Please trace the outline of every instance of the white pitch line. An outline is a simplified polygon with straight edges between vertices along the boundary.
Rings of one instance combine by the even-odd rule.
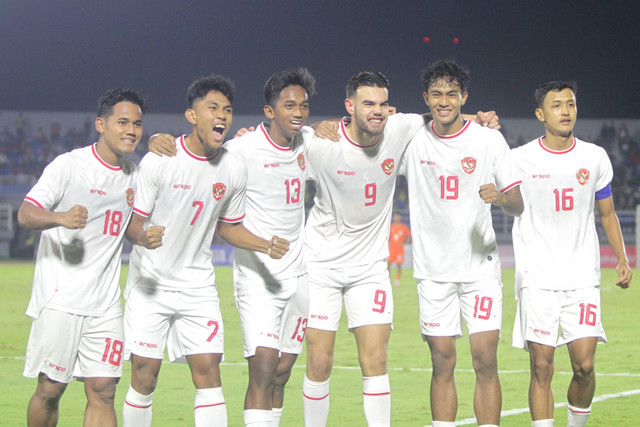
[[[632,373],[604,373],[596,372],[596,376],[609,377],[640,377],[640,373],[636,374]],[[413,372],[432,372],[432,368],[388,368],[389,371],[399,372],[406,370]],[[498,374],[529,374],[530,370],[499,370]],[[340,370],[360,370],[360,366],[334,366],[333,369]],[[0,360],[25,360],[25,356],[0,356]],[[221,366],[246,366],[246,362],[222,362]],[[470,369],[456,369],[455,373],[474,373],[474,370]],[[553,374],[564,375],[573,375],[572,372],[557,371]],[[306,369],[306,365],[300,364],[294,366],[295,369]],[[169,360],[163,360],[163,364],[170,364]]]
[[[640,394],[640,389],[631,390],[617,393],[598,396],[593,399],[593,403],[605,401],[611,399],[635,395]],[[516,415],[529,412],[529,407],[525,408],[521,408],[504,411],[501,412],[501,418],[508,417],[506,416]],[[474,424],[477,422],[475,417],[471,418],[467,418],[462,420],[455,421],[455,425],[458,426]],[[553,404],[555,408],[567,407],[567,402]],[[431,427],[430,425],[424,427]]]

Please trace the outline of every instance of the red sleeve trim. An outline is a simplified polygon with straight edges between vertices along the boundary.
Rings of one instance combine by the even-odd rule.
[[[218,220],[223,222],[230,223],[237,223],[242,221],[245,217],[245,215],[240,216],[242,217],[234,218],[227,218],[219,217],[219,219]]]
[[[522,181],[520,180],[521,181],[517,181],[499,191],[502,193],[506,192],[513,188],[513,187],[521,185]]]
[[[150,215],[150,213],[148,213],[139,209],[135,207],[134,206],[133,210],[135,213],[141,216],[145,217],[149,217]]]
[[[39,202],[34,199],[26,196],[24,200],[29,202],[42,209],[44,209],[44,208]]]

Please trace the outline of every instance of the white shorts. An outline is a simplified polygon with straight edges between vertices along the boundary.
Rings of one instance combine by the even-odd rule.
[[[280,280],[282,292],[272,292],[273,287],[267,288],[257,283],[252,284],[256,286],[237,286],[235,292],[236,305],[239,312],[243,337],[245,358],[254,356],[257,347],[274,348],[286,353],[298,354],[302,352],[307,323],[309,300],[307,275]]]
[[[129,359],[131,353],[147,358],[163,359],[165,344],[170,362],[186,362],[186,355],[199,354],[224,354],[224,330],[216,286],[176,291],[161,290],[153,287],[134,286],[129,293],[126,302],[124,323],[126,340],[125,347],[125,359]]]
[[[123,370],[122,366],[124,333],[121,314],[114,314],[96,317],[78,315],[45,308],[37,319],[33,320],[26,353],[24,376],[34,378],[41,372],[53,380],[67,384],[75,378],[109,377],[120,378]]]
[[[599,342],[606,342],[606,337],[601,319],[600,287],[587,287],[575,290],[555,291],[527,287],[521,289],[518,303],[513,332],[512,346],[528,350],[528,341],[554,347],[566,344],[579,338],[592,337],[597,337]]]
[[[502,284],[496,277],[467,283],[454,283],[436,282],[425,279],[418,279],[418,295],[421,331],[423,336],[462,336],[461,314],[467,327],[469,334],[497,330],[501,330],[502,312]]]
[[[342,296],[344,296],[344,302],[347,314],[349,331],[361,326],[380,324],[392,324],[393,318],[393,298],[386,260],[382,260],[371,264],[352,267],[338,268],[323,268],[312,264],[308,265],[310,304],[308,327],[322,330],[337,331],[342,310]]]

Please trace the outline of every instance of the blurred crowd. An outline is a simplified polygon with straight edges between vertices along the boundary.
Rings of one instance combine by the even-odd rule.
[[[83,123],[70,127],[63,132],[59,123],[54,121],[47,128],[37,127],[35,131],[27,131],[34,126],[28,126],[20,114],[12,127],[6,125],[0,134],[0,175],[30,175],[38,178],[47,164],[60,154],[88,144],[98,139],[92,118],[88,117]],[[640,203],[640,129],[632,134],[623,122],[616,126],[612,123],[604,122],[595,140],[591,141],[605,148],[612,162],[615,175],[612,183],[614,199],[617,210],[630,210]],[[398,182],[395,200],[395,210],[408,213],[407,185],[405,179],[401,177]],[[147,151],[147,144],[150,133],[145,132],[134,156],[137,162]],[[507,135],[508,143],[513,147],[519,146],[527,142],[521,136],[513,138]]]

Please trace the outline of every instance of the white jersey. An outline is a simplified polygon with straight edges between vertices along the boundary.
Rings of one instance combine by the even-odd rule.
[[[397,114],[389,117],[382,137],[373,145],[363,146],[347,137],[344,121],[340,125],[340,141],[336,142],[315,138],[309,149],[309,178],[316,183],[315,203],[311,210],[306,228],[307,262],[330,263],[332,268],[354,266],[367,264],[388,258],[388,242],[394,191],[398,167],[401,158],[411,138],[424,124],[423,116],[412,114]]]
[[[66,212],[76,205],[87,207],[88,215],[86,228],[72,230],[59,226],[43,231],[40,239],[31,298],[26,313],[36,319],[45,307],[78,315],[93,316],[121,313],[119,280],[123,239],[131,215],[136,184],[136,164],[125,158],[121,167],[113,167],[99,158],[95,144],[60,155],[47,166],[38,182],[27,195],[25,200],[47,211]]]
[[[543,146],[542,137],[512,151],[513,165],[522,178],[522,192],[525,209],[522,215],[514,220],[513,239],[516,264],[516,289],[529,286],[549,290],[573,290],[583,287],[598,286],[600,282],[600,255],[594,215],[595,193],[608,185],[614,176],[609,158],[603,148],[574,138],[574,143],[568,150],[555,151]]]
[[[256,130],[225,143],[227,150],[238,155],[247,166],[246,217],[243,223],[247,229],[257,235],[268,239],[274,235],[288,240],[290,244],[288,252],[280,259],[272,259],[266,254],[239,248],[235,249],[234,269],[235,282],[237,286],[247,286],[260,278],[268,277],[280,280],[298,276],[307,273],[303,250],[304,242],[303,231],[305,219],[304,203],[305,199],[305,183],[307,174],[306,155],[306,147],[314,132],[310,127],[303,127],[301,133],[295,138],[291,147],[281,147],[274,143],[267,132],[268,125],[260,124]]]
[[[435,133],[433,121],[421,129],[414,137],[406,152],[400,173],[406,174],[409,188],[410,222],[413,238],[414,277],[440,282],[471,282],[491,277],[500,278],[500,265],[496,240],[491,217],[491,205],[484,202],[479,195],[480,185],[495,183],[498,190],[504,192],[519,184],[514,178],[511,171],[509,147],[499,131],[483,127],[472,121],[466,121],[462,129],[454,135],[442,136]]]
[[[165,290],[179,290],[187,288],[200,288],[216,284],[211,258],[211,245],[218,220],[233,223],[242,221],[244,214],[246,171],[244,164],[238,157],[222,148],[211,158],[197,156],[189,151],[182,136],[176,139],[177,155],[173,157],[161,157],[151,153],[146,154],[140,163],[138,194],[134,208],[135,213],[147,217],[144,226],[156,225],[165,226],[162,246],[152,250],[136,245],[131,255],[130,268],[125,295],[136,285],[156,286]]]

